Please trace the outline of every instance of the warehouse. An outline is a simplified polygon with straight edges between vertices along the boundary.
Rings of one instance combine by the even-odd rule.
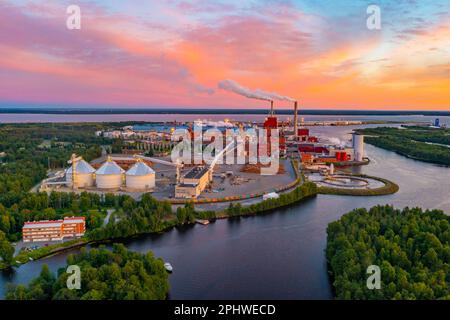
[[[180,183],[176,186],[175,191],[175,198],[195,198],[199,196],[210,182],[211,181],[211,177],[209,168],[201,166],[195,167],[188,172],[180,179]]]

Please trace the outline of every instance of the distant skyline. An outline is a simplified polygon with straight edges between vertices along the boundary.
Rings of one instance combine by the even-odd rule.
[[[242,97],[218,88],[218,81],[231,79],[249,88],[270,91],[298,99],[303,109],[450,110],[450,4],[448,0],[424,1],[413,0],[395,1],[335,1],[300,0],[296,1],[209,1],[205,0],[177,1],[112,0],[54,1],[1,0],[0,8],[0,105],[77,106],[203,108],[267,108],[267,103]],[[366,27],[367,7],[372,3],[381,8],[381,30],[370,30]],[[81,9],[81,30],[66,29],[67,7],[76,3]],[[291,108],[290,102],[276,102],[274,107],[282,109]]]

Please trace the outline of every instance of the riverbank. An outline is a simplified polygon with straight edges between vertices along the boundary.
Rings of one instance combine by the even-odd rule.
[[[298,172],[298,164],[295,160],[291,162],[296,176],[296,180],[278,191],[285,191],[279,194],[279,198],[273,199],[268,199],[257,203],[244,206],[229,199],[230,204],[228,208],[224,210],[212,211],[194,211],[194,220],[187,222],[180,222],[176,214],[164,220],[159,229],[148,232],[135,233],[125,237],[113,237],[94,239],[87,237],[40,248],[30,252],[23,251],[14,257],[12,266],[17,267],[30,261],[37,260],[54,255],[69,250],[91,244],[99,244],[116,240],[122,240],[147,234],[157,234],[165,232],[175,227],[193,223],[198,219],[206,220],[223,219],[256,215],[270,212],[277,209],[288,207],[320,194],[346,195],[357,196],[372,196],[392,194],[398,191],[399,187],[394,183],[386,179],[364,175],[351,175],[362,178],[370,178],[384,183],[383,187],[375,189],[349,189],[325,187],[319,187],[313,182],[306,181],[304,175]],[[7,265],[3,265],[3,269],[11,267]],[[240,197],[234,200],[243,200]]]
[[[179,221],[176,215],[173,215],[162,223],[159,229],[149,232],[135,233],[127,237],[114,237],[95,239],[90,239],[89,235],[84,238],[74,240],[45,247],[40,248],[30,252],[23,251],[13,258],[14,263],[10,265],[4,265],[3,270],[12,267],[17,267],[30,261],[38,260],[50,256],[69,250],[91,244],[99,244],[116,240],[122,240],[147,234],[155,234],[162,233],[174,227],[188,224],[195,223],[195,219],[211,220],[218,219],[224,219],[233,217],[255,215],[280,208],[289,206],[316,195],[317,193],[317,186],[311,182],[307,182],[298,186],[292,191],[282,194],[276,199],[269,199],[249,206],[233,205],[231,201],[229,208],[222,211],[194,212],[195,218],[192,222],[186,223]],[[301,176],[295,181],[302,181]]]
[[[365,142],[374,146],[388,150],[409,158],[415,160],[441,165],[450,166],[450,129],[442,128],[432,128],[424,126],[402,126],[400,130],[396,128],[390,128],[386,127],[359,129],[355,131],[366,136]]]

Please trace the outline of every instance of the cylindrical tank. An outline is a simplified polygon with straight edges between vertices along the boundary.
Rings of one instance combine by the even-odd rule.
[[[146,164],[140,160],[138,160],[126,173],[126,187],[130,189],[137,190],[146,190],[151,189],[155,187],[155,171]]]
[[[75,163],[75,187],[80,188],[92,187],[94,184],[94,175],[95,169],[91,166],[84,160],[80,160]],[[72,183],[73,177],[73,165],[67,169],[65,175],[67,183]]]
[[[354,156],[354,160],[357,161],[362,161],[364,156],[364,136],[362,135],[357,134],[353,134],[353,140]]]
[[[117,189],[121,187],[123,183],[123,176],[124,170],[113,161],[109,158],[96,172],[96,184],[97,188],[102,189]]]

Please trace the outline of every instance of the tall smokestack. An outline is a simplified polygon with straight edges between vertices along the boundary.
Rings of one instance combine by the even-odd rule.
[[[273,107],[274,101],[272,100],[270,101],[271,105],[270,115],[273,116],[274,114]]]
[[[298,134],[298,130],[297,125],[298,121],[297,116],[298,107],[298,103],[296,100],[294,103],[294,135],[297,140]]]

